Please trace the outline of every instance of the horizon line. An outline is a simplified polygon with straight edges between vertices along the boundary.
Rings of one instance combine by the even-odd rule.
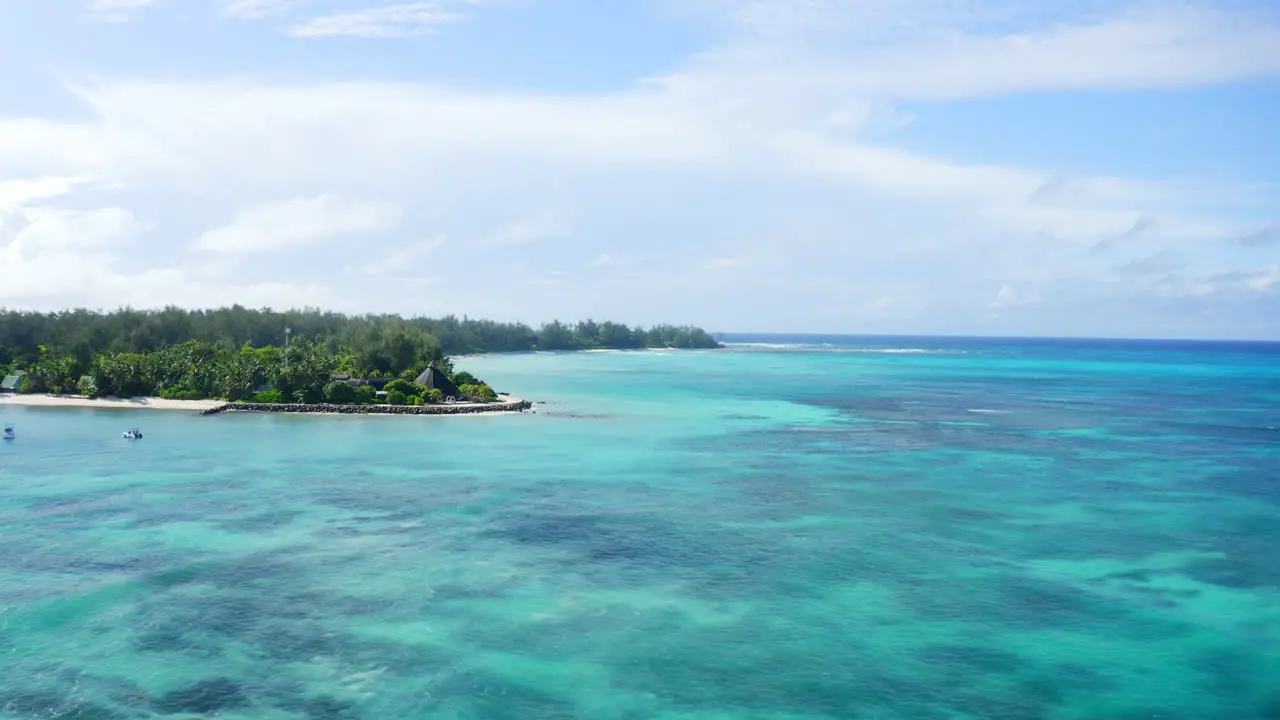
[[[888,338],[948,339],[965,340],[1055,340],[1066,341],[1145,342],[1222,343],[1244,343],[1274,345],[1280,345],[1280,339],[1234,338],[1158,337],[1097,336],[1075,335],[974,335],[955,333],[887,333],[841,332],[747,331],[718,331],[706,331],[714,338],[730,335],[741,336],[808,337]]]

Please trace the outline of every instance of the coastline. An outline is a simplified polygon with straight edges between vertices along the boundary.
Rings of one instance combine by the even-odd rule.
[[[708,351],[725,349],[729,347],[726,343],[722,343],[714,347],[654,347],[632,348],[570,348],[550,350],[531,349],[525,350],[504,350],[498,351],[462,353],[448,356],[454,361],[507,355],[523,355],[527,354],[550,355],[560,354],[569,355],[575,354],[652,353],[703,353]]]
[[[219,402],[216,407],[208,408],[199,413],[203,416],[241,412],[333,415],[400,415],[405,416],[444,415],[466,415],[486,413],[521,412],[532,408],[533,402],[512,396],[504,396],[496,403],[466,403],[423,405],[345,405],[324,403],[316,404],[269,404],[234,402]]]
[[[215,400],[172,400],[155,397],[117,398],[91,398],[80,395],[16,394],[0,394],[0,408],[7,406],[118,409],[181,410],[192,412],[200,412],[223,405],[225,401]]]
[[[503,396],[497,403],[462,403],[447,405],[403,406],[377,405],[284,404],[274,405],[244,403],[232,403],[222,400],[172,400],[154,397],[120,398],[91,398],[76,395],[62,396],[43,394],[2,394],[0,398],[0,409],[6,406],[60,408],[180,410],[208,416],[225,412],[267,412],[325,414],[435,415],[457,415],[493,412],[518,412],[531,408],[532,402],[512,396]]]

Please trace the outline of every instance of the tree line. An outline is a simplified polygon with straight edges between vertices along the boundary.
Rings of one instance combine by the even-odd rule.
[[[350,316],[310,309],[282,312],[234,307],[211,310],[166,309],[155,311],[122,310],[106,313],[83,310],[52,313],[0,311],[0,375],[19,370],[25,372],[22,391],[122,396],[155,395],[178,399],[217,398],[271,402],[371,401],[362,387],[354,398],[332,376],[399,378],[406,382],[387,391],[392,402],[437,402],[434,392],[410,382],[433,362],[470,396],[490,399],[494,392],[478,378],[454,371],[450,355],[510,351],[664,347],[693,348],[718,346],[701,328],[661,326],[645,329],[609,322],[549,323],[536,331],[525,325],[464,318],[404,318],[393,315]]]
[[[209,310],[188,310],[172,307],[159,310],[123,309],[106,313],[84,310],[44,313],[0,309],[0,354],[0,365],[23,355],[35,355],[42,344],[81,356],[105,350],[120,352],[149,352],[192,339],[228,348],[282,345],[286,327],[296,335],[315,339],[333,354],[345,347],[358,352],[387,351],[387,339],[395,335],[430,336],[446,355],[542,350],[631,349],[651,347],[710,348],[718,346],[710,335],[697,327],[660,325],[645,329],[612,322],[582,321],[572,325],[555,321],[535,330],[524,323],[506,323],[449,316],[443,318],[403,317],[395,315],[348,315],[311,309],[285,311],[259,310],[236,306]]]

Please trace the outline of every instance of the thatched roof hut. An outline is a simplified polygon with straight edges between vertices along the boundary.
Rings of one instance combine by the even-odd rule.
[[[462,398],[463,394],[442,370],[433,363],[415,379],[414,383],[439,390],[444,397]]]

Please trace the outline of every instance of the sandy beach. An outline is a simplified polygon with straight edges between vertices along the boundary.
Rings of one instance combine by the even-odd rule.
[[[83,396],[56,396],[44,394],[0,394],[0,406],[57,407],[81,407],[85,408],[183,410],[191,412],[198,412],[219,406],[226,403],[218,400],[174,400],[151,397],[143,397],[126,399],[112,398],[90,398]]]

